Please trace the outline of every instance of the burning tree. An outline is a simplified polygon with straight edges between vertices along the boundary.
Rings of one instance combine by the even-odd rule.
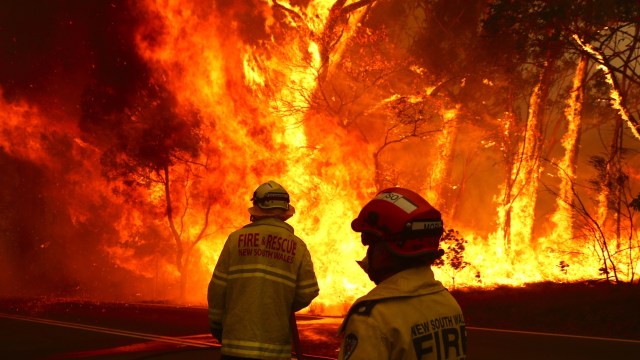
[[[513,243],[512,239],[514,214],[519,222],[524,218],[529,219],[517,226],[524,226],[518,247],[529,242],[533,229],[534,210],[536,206],[539,179],[543,166],[541,159],[548,158],[552,150],[549,131],[550,118],[553,102],[552,95],[561,93],[562,89],[557,86],[562,78],[558,77],[568,60],[577,62],[573,85],[569,88],[571,96],[565,111],[568,130],[561,142],[565,152],[559,177],[563,181],[554,218],[556,225],[556,235],[568,240],[572,239],[571,219],[566,204],[572,195],[568,179],[574,180],[580,140],[582,117],[581,107],[584,100],[584,90],[593,73],[587,66],[590,56],[584,48],[576,50],[575,38],[604,39],[609,43],[609,24],[628,24],[629,19],[633,19],[638,10],[637,6],[624,2],[613,1],[606,5],[608,10],[602,14],[602,2],[581,1],[520,3],[497,1],[490,5],[490,13],[485,23],[485,28],[490,37],[500,41],[508,39],[506,43],[516,47],[523,46],[519,53],[523,59],[516,59],[515,64],[521,64],[522,74],[530,72],[535,83],[530,97],[522,139],[517,146],[523,151],[514,159],[506,155],[506,163],[512,166],[504,193],[503,235],[505,239],[505,248],[510,249]],[[537,67],[522,66],[524,59]],[[518,129],[515,121],[508,129]],[[517,119],[517,113],[513,111],[512,119]]]
[[[589,180],[590,186],[589,192],[597,196],[588,196],[593,203],[586,202],[579,189],[586,186],[571,182],[570,186],[571,196],[563,205],[569,210],[572,218],[573,233],[576,239],[584,243],[584,248],[573,253],[569,252],[564,253],[570,257],[574,257],[576,253],[583,254],[593,253],[599,258],[598,272],[605,280],[617,283],[634,282],[637,271],[636,267],[640,262],[640,242],[638,241],[636,228],[637,218],[635,203],[638,200],[633,198],[628,175],[629,169],[625,167],[619,167],[615,182],[610,180],[610,171],[603,156],[592,156],[589,162],[596,171],[595,177]],[[599,197],[603,192],[602,187],[607,187],[607,212],[611,212],[613,216],[604,218],[600,214]],[[568,275],[570,263],[561,259],[559,267],[561,272]],[[547,190],[559,198],[563,198],[556,188],[546,185]]]
[[[612,277],[617,284],[622,281],[619,276],[620,272],[624,273],[625,277],[630,282],[634,281],[636,272],[635,267],[640,261],[639,251],[640,247],[640,241],[638,241],[635,228],[636,220],[633,194],[630,187],[628,171],[618,162],[613,170],[604,157],[596,156],[591,158],[591,165],[596,169],[596,177],[590,181],[597,195],[606,194],[606,202],[604,212],[613,214],[610,216],[599,213],[592,215],[587,212],[584,206],[580,207],[579,213],[585,220],[596,240],[602,260],[601,274],[608,280]],[[613,245],[607,239],[608,235],[604,229],[615,228],[613,235]],[[626,264],[626,270],[621,269],[621,264]],[[597,210],[602,209],[599,205]]]
[[[200,300],[226,234],[246,221],[247,194],[266,177],[285,182],[300,213],[291,220],[315,256],[326,303],[363,293],[369,283],[351,259],[360,258],[361,246],[350,230],[348,221],[377,188],[398,185],[414,188],[443,211],[443,217],[461,233],[455,239],[466,239],[464,257],[482,275],[484,284],[517,283],[557,279],[571,281],[590,277],[604,265],[615,276],[593,234],[585,235],[578,200],[591,196],[600,200],[596,205],[585,203],[585,208],[601,228],[613,259],[629,261],[615,268],[621,279],[634,278],[632,241],[637,241],[637,232],[628,219],[637,219],[637,156],[629,149],[637,147],[637,3],[628,1],[504,1],[500,0],[358,1],[159,1],[117,2],[97,0],[46,4],[47,11],[35,14],[19,2],[3,2],[0,15],[3,25],[0,82],[3,92],[2,112],[11,115],[0,122],[2,154],[11,157],[2,165],[31,177],[46,174],[71,195],[64,203],[72,220],[66,224],[109,244],[106,250],[116,264],[149,277],[152,259],[172,259],[159,266],[190,300]],[[593,191],[579,185],[594,172],[603,176]],[[452,279],[458,285],[475,283],[465,270]],[[2,229],[12,229],[24,216],[7,216]],[[586,160],[595,154],[604,159],[597,171]],[[26,182],[36,189],[57,189],[44,183]],[[616,185],[623,171],[627,177],[624,192]],[[597,253],[583,251],[586,243],[595,245]],[[28,111],[15,110],[23,100]],[[38,168],[18,166],[22,160]],[[30,239],[25,246],[44,245]],[[541,192],[540,184],[554,190]],[[5,179],[13,184],[19,176]]]
[[[440,114],[434,109],[432,100],[428,96],[425,95],[421,96],[394,96],[387,100],[387,107],[391,117],[385,130],[384,137],[381,144],[375,151],[373,155],[376,172],[376,184],[378,189],[394,186],[398,183],[398,179],[388,178],[388,174],[394,170],[384,169],[388,166],[384,161],[382,157],[383,152],[389,147],[394,144],[399,144],[412,139],[419,141],[423,141],[431,136],[432,138],[436,137],[434,133],[441,133],[447,124],[447,120],[441,118]]]
[[[109,136],[102,138],[107,144],[101,160],[106,177],[115,183],[116,191],[133,203],[141,196],[148,196],[150,203],[160,207],[163,211],[147,207],[140,208],[139,212],[150,211],[155,215],[164,215],[173,243],[174,263],[180,275],[179,298],[184,300],[193,249],[206,235],[213,198],[204,186],[208,163],[200,163],[200,150],[204,142],[199,132],[200,120],[198,113],[188,109],[181,113],[174,97],[161,85],[150,81],[142,83],[129,99],[117,94],[104,92],[109,89],[98,83],[86,92],[83,106],[86,128],[110,126],[99,133],[103,136],[108,132]],[[159,239],[139,239],[127,242],[130,247],[148,247],[150,241],[156,252],[147,255],[155,257],[167,252]],[[130,223],[131,228],[146,227],[154,223],[156,219],[142,215],[142,224]],[[111,105],[119,99],[122,107]],[[143,193],[138,192],[135,187],[142,187]],[[196,224],[201,217],[201,226]]]

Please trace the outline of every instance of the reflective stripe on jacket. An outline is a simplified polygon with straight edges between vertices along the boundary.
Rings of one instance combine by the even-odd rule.
[[[209,320],[211,327],[215,329],[222,329],[222,354],[243,357],[267,359],[291,359],[291,349],[290,314],[309,305],[318,294],[319,290],[310,254],[305,243],[295,235],[292,226],[276,218],[265,218],[257,220],[230,234],[224,245],[210,281],[208,290]]]
[[[425,360],[466,359],[466,332],[463,315],[460,307],[453,297],[440,282],[436,280],[430,267],[426,266],[404,270],[383,281],[366,295],[358,299],[351,307],[338,332],[343,336],[338,359],[343,360],[371,360],[382,359],[405,360]]]

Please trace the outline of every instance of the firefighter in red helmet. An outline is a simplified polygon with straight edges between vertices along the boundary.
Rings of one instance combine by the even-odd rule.
[[[342,340],[339,355],[340,360],[363,360],[382,359],[405,360],[466,359],[466,335],[464,319],[459,304],[441,283],[435,279],[431,267],[432,262],[444,254],[438,245],[444,230],[440,212],[414,191],[403,188],[390,188],[381,191],[363,207],[358,216],[351,224],[353,230],[360,233],[363,245],[368,246],[366,258],[358,263],[376,285],[370,292],[353,303],[339,330]]]
[[[276,181],[269,181],[257,187],[252,198],[253,205],[249,210],[251,223],[231,233],[224,245],[217,262],[208,289],[209,321],[212,335],[221,342],[221,360],[246,359],[291,359],[292,337],[290,326],[291,314],[308,306],[318,294],[319,290],[310,253],[304,241],[295,235],[293,227],[286,222],[296,211],[289,201],[289,193]]]

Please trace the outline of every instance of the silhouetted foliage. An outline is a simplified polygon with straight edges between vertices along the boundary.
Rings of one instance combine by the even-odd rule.
[[[638,194],[638,196],[633,199],[632,200],[629,205],[635,210],[638,211],[640,211],[640,194]]]
[[[445,252],[443,256],[433,262],[433,266],[441,268],[447,267],[452,270],[448,272],[453,282],[453,286],[455,289],[455,280],[456,274],[464,269],[471,264],[464,259],[465,245],[468,241],[462,237],[458,231],[454,229],[447,229],[441,238],[440,242]],[[480,273],[476,272],[476,278],[480,281]]]

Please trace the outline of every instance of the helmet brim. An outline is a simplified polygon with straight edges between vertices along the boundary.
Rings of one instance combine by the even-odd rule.
[[[295,214],[295,210],[294,206],[289,204],[288,210],[280,209],[282,208],[263,209],[257,206],[253,206],[248,208],[248,212],[255,217],[277,217],[283,219],[281,220],[286,220],[290,218]]]

